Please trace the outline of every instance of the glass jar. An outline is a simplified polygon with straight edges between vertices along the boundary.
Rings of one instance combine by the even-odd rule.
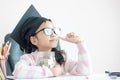
[[[36,65],[39,66],[44,66],[42,65],[49,67],[49,68],[53,68],[54,67],[56,63],[55,56],[55,52],[38,52],[37,60],[36,61]]]

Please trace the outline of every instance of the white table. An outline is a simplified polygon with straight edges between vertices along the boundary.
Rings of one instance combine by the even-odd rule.
[[[67,76],[62,76],[49,78],[33,79],[14,79],[17,80],[120,80],[120,77],[117,77],[117,79],[112,79],[106,74],[94,74],[92,75],[87,77],[83,76],[71,76],[73,75]],[[8,76],[10,78],[14,78],[12,76]],[[8,78],[8,80],[9,80],[9,79]]]

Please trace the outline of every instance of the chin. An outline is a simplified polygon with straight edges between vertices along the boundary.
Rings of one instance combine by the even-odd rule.
[[[49,45],[52,49],[53,48],[57,47],[58,41],[51,41]]]
[[[58,46],[56,45],[51,46],[54,48]]]
[[[57,44],[53,44],[52,43],[51,48],[53,48],[57,47]]]

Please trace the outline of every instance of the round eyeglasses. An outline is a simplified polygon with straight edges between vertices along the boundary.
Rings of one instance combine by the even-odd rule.
[[[36,32],[35,32],[34,36],[35,35],[42,31],[46,34],[44,35],[50,36],[54,33],[58,35],[62,34],[61,33],[61,28],[53,27],[55,28],[44,28]]]

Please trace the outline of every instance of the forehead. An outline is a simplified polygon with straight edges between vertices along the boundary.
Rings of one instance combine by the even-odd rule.
[[[46,21],[42,23],[38,29],[39,30],[43,29],[44,28],[48,28],[46,27],[53,28],[54,27],[53,23],[50,21]]]

